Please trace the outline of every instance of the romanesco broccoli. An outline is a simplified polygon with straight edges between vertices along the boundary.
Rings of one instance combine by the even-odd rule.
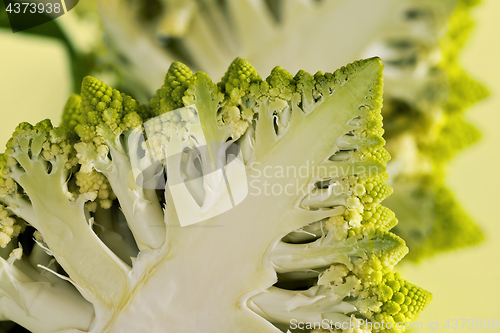
[[[403,332],[397,324],[412,321],[431,299],[430,293],[405,281],[392,269],[408,251],[404,241],[389,230],[397,224],[394,213],[380,204],[392,192],[384,166],[389,158],[382,136],[382,62],[377,58],[357,61],[334,72],[311,75],[301,70],[294,76],[279,66],[264,81],[246,60],[236,58],[218,85],[202,72],[192,73],[184,64],[172,63],[163,86],[147,106],[91,77],[84,78],[80,97],[72,95],[64,111],[62,127],[53,127],[48,119],[35,125],[19,124],[0,159],[0,244],[6,251],[0,259],[0,319],[14,321],[35,333],[68,332],[278,332],[290,330],[295,320],[311,323],[327,321],[334,325],[364,319],[355,332]],[[29,250],[14,244],[25,234],[36,242]],[[392,326],[384,330],[369,325],[382,321]]]

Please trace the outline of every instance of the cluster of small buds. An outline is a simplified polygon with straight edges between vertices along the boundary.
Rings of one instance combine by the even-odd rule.
[[[15,218],[11,217],[8,212],[3,205],[0,205],[0,247],[5,248],[10,242],[12,238],[17,237],[22,230],[22,227]]]
[[[97,170],[93,170],[88,173],[80,171],[76,173],[76,184],[79,188],[80,195],[81,194],[93,192],[97,193],[96,199],[98,199],[99,203],[102,208],[106,209],[110,208],[115,197],[108,180],[103,174],[96,171]],[[93,212],[97,208],[95,204],[88,206]]]
[[[375,225],[377,218],[383,218],[384,225],[389,224],[394,219],[389,210],[379,207],[380,202],[388,196],[392,191],[391,187],[385,183],[388,177],[387,173],[384,172],[371,177],[358,177],[353,175],[335,181],[335,186],[347,195],[345,202],[345,210],[342,216],[333,218],[335,219],[328,222],[330,225],[335,226],[335,230],[341,235],[346,235],[346,231],[341,229],[351,230],[352,229],[358,233],[366,222],[370,221],[372,225]]]
[[[381,284],[374,289],[380,300],[384,302],[384,305],[381,312],[376,316],[376,320],[379,321],[392,322],[393,324],[398,322],[403,323],[413,320],[419,312],[421,312],[428,304],[432,300],[432,295],[428,292],[408,282],[400,277],[398,273],[392,273],[392,272],[385,275]]]
[[[241,137],[246,131],[253,116],[253,112],[249,107],[242,112],[237,106],[231,105],[225,105],[218,114],[217,119],[217,124],[221,127],[227,125],[231,126],[231,136],[233,139],[237,139]]]
[[[174,138],[181,142],[187,147],[194,147],[196,143],[189,139],[192,135],[196,136],[199,129],[194,127],[201,127],[196,108],[190,107],[185,107],[179,109],[167,112],[144,123],[145,132],[148,137],[146,141],[142,143],[142,148],[149,154],[151,158],[162,161],[166,158],[166,148],[170,141]]]

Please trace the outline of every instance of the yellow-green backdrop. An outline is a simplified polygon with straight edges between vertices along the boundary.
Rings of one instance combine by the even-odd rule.
[[[500,173],[499,169],[500,157],[500,48],[498,35],[500,31],[500,0],[486,0],[473,13],[477,25],[461,56],[463,67],[474,77],[486,85],[492,94],[488,99],[474,106],[469,110],[467,118],[483,131],[483,138],[481,142],[459,154],[450,167],[447,182],[467,211],[485,230],[487,241],[481,245],[436,257],[416,266],[402,267],[408,280],[434,293],[434,301],[416,321],[423,322],[422,332],[462,332],[476,330],[467,328],[450,329],[443,327],[447,319],[500,320],[500,212]],[[6,142],[17,124],[22,121],[36,122],[49,117],[57,124],[64,104],[71,90],[68,56],[61,45],[48,39],[30,37],[22,33],[3,31],[0,35],[0,142]],[[438,321],[439,329],[429,329],[427,325]]]

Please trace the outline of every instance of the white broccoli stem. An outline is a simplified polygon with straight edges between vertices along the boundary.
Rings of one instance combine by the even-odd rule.
[[[53,168],[49,175],[36,160],[31,160],[29,156],[23,152],[16,151],[13,156],[21,165],[23,169],[17,168],[12,169],[11,177],[25,190],[30,199],[37,218],[37,223],[33,225],[39,232],[59,263],[69,275],[71,280],[82,289],[85,297],[98,304],[111,305],[122,300],[116,295],[126,295],[129,283],[128,273],[131,269],[109,250],[91,229],[85,215],[84,203],[88,198],[81,196],[74,202],[68,201],[63,185],[67,177],[66,160],[61,157],[52,163]],[[97,270],[93,268],[97,263],[101,269]]]
[[[166,226],[164,222],[164,218],[163,211],[153,188],[152,190],[142,188],[135,183],[133,172],[129,158],[123,149],[114,148],[115,144],[108,144],[112,160],[111,165],[104,163],[102,168],[99,163],[95,163],[96,168],[106,176],[114,192],[117,197],[128,224],[140,249],[158,249],[164,244],[166,237]],[[141,140],[142,132],[134,131],[129,135],[129,141]],[[120,143],[116,141],[116,146],[120,148]]]
[[[106,209],[98,208],[95,213],[94,218],[95,230],[102,241],[122,260],[130,266],[132,265],[131,257],[137,257],[138,249],[135,242],[131,243],[114,228],[113,221],[115,217],[113,213],[117,212],[112,209]]]
[[[31,202],[21,197],[17,193],[13,193],[0,198],[0,202],[4,202],[7,206],[6,208],[19,217],[23,219],[31,225],[34,226],[38,225],[38,219],[32,206]]]
[[[182,169],[187,181],[185,184],[187,188],[200,207],[204,204],[205,198],[204,180],[203,173],[207,171],[205,170],[202,172],[196,168],[195,163],[198,158],[199,163],[203,163],[200,155],[198,150],[192,150],[189,154],[187,161],[183,166]]]
[[[218,202],[227,190],[227,185],[224,178],[223,169],[225,158],[225,151],[224,147],[217,144],[207,143],[209,144],[208,149],[203,149],[201,153],[202,181],[204,197],[202,206],[200,208],[200,214],[207,214]]]
[[[378,136],[359,137],[355,135],[349,135],[347,134],[340,137],[336,142],[337,148],[344,150],[355,149],[361,147],[365,147],[378,144],[381,140]]]
[[[226,151],[230,143],[207,142],[194,131],[191,125],[189,138],[196,138],[191,141],[173,136],[165,147],[167,156],[165,160],[167,177],[167,190],[171,192],[174,203],[181,225],[193,224],[223,213],[227,208],[232,206],[231,200],[237,200],[238,193],[233,193],[233,199],[229,195],[226,177],[231,178],[233,174],[231,166],[225,166],[226,158]],[[194,169],[194,158],[199,160],[201,170]],[[185,157],[185,148],[191,148],[190,154]],[[223,175],[225,170],[227,174]],[[247,180],[243,177],[243,181]]]
[[[309,194],[301,201],[301,207],[308,207],[312,209],[332,207],[339,206],[346,206],[346,200],[350,195],[346,193],[348,189],[345,189],[342,185],[334,183],[325,189],[315,189]]]
[[[278,126],[277,134],[278,136],[282,135],[285,131],[287,127],[291,117],[291,108],[287,105],[284,110],[283,109],[280,113],[279,111],[276,116],[277,120],[277,128]]]
[[[279,276],[279,280],[282,281],[302,281],[306,280],[317,279],[319,275],[323,270],[321,269],[316,269],[318,270],[313,270],[295,271],[287,273],[281,273]]]
[[[35,243],[30,254],[28,258],[24,257],[20,260],[15,261],[14,264],[26,274],[29,275],[33,279],[39,279],[35,276],[41,275],[50,282],[54,284],[62,284],[66,285],[69,283],[65,280],[61,279],[61,277],[52,272],[56,272],[59,266],[53,255],[49,254],[50,252],[48,248],[43,248],[37,243]]]
[[[51,262],[56,260],[52,256],[47,253],[45,249],[44,249],[37,243],[35,243],[29,256],[28,260],[32,267],[37,270],[38,273],[47,272],[47,271],[40,267],[38,266],[40,265],[44,267],[51,268],[50,266]]]
[[[325,233],[322,228],[322,224],[320,221],[313,223],[302,228],[296,231],[294,231],[286,235],[282,240],[286,243],[299,243],[310,242],[320,237]]]
[[[343,240],[339,242],[334,240],[331,232],[330,234],[311,243],[301,244],[291,244],[280,242],[271,254],[271,261],[277,273],[282,273],[305,270],[319,268],[329,266],[335,263],[341,263],[350,265],[350,256],[356,252],[355,246],[346,244]]]
[[[246,132],[242,135],[238,141],[237,141],[242,154],[244,163],[247,165],[251,165],[254,159],[255,155],[254,151],[255,147],[255,131],[252,125],[250,125]]]
[[[315,286],[305,291],[292,291],[270,286],[268,290],[253,297],[248,302],[248,307],[266,319],[272,322],[285,324],[289,324],[292,319],[302,322],[321,322],[325,319],[334,323],[339,322],[348,322],[350,318],[348,314],[357,311],[356,307],[348,303],[343,301],[344,296],[336,295],[332,289],[328,290],[319,286]]]
[[[55,283],[34,271],[28,275],[15,265],[8,264],[6,260],[0,257],[0,312],[5,320],[11,320],[23,326],[34,333],[51,333],[61,331],[69,327],[85,331],[89,329],[94,317],[94,309],[68,282]]]
[[[351,258],[366,258],[373,253],[385,253],[384,258],[392,261],[392,256],[399,258],[403,251],[399,251],[401,248],[401,240],[394,237],[385,237],[384,234],[373,236],[364,236],[362,239],[352,236],[344,240],[335,240],[336,232],[330,231],[324,236],[311,243],[299,244],[291,244],[280,242],[273,251],[271,255],[271,260],[277,272],[281,273],[318,268],[328,266],[334,263],[340,263],[345,264],[348,268],[352,268]]]
[[[261,139],[255,140],[254,145],[254,150],[262,155],[264,155],[275,146],[278,139],[274,129],[273,118],[272,112],[266,108],[266,105],[256,106],[253,112],[258,113],[259,117],[256,124],[255,131],[255,137]],[[260,156],[255,155],[255,158],[260,158]]]

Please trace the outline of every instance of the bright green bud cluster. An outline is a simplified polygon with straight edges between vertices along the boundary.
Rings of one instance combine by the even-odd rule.
[[[365,190],[364,193],[359,196],[359,198],[363,203],[368,204],[378,204],[392,193],[392,189],[389,185],[385,184],[389,177],[388,173],[382,172],[372,177],[360,180],[358,184],[364,187]]]
[[[110,184],[106,177],[101,173],[97,172],[95,169],[90,172],[84,172],[80,171],[76,173],[76,177],[75,181],[78,188],[80,194],[88,193],[92,192],[97,193],[96,201],[87,203],[87,208],[91,211],[95,211],[97,207],[97,201],[103,209],[107,209],[111,207],[113,201],[116,197],[113,192]]]
[[[217,85],[222,93],[223,92],[234,103],[239,103],[240,98],[245,95],[249,90],[252,83],[260,83],[262,79],[253,66],[247,61],[241,58],[236,58],[231,64],[222,79]]]
[[[34,126],[28,123],[20,123],[14,132],[12,138],[8,141],[7,146],[6,154],[14,157],[19,153],[28,153],[32,156],[39,156],[47,161],[54,161],[59,158],[66,161],[65,165],[68,169],[76,165],[77,163],[70,133],[64,127],[53,127],[50,120],[46,119],[38,123]],[[10,164],[9,159],[6,164]]]
[[[9,171],[9,159],[8,155],[4,154],[0,154],[0,198],[6,195],[8,195],[16,191],[17,190],[17,186],[13,179],[7,176]]]
[[[97,79],[88,76],[83,79],[81,95],[82,101],[80,124],[75,127],[76,132],[84,142],[92,141],[97,136],[104,136],[104,140],[117,137],[124,131],[136,127],[141,126],[142,120],[138,114],[139,106],[136,100],[125,94],[121,93],[117,90],[113,89]]]
[[[408,282],[400,277],[398,273],[391,272],[384,275],[381,284],[374,289],[380,301],[384,303],[380,312],[375,317],[376,321],[380,322],[383,320],[393,324],[410,322],[429,304],[432,299],[432,294]],[[400,332],[402,331],[394,327],[390,332]]]
[[[391,229],[396,226],[398,222],[394,212],[388,208],[384,206],[380,205],[367,205],[362,215],[363,219],[363,225],[371,226],[375,229],[383,230],[387,231]]]
[[[292,95],[296,90],[294,78],[291,74],[280,66],[275,66],[272,70],[270,75],[266,79],[266,81],[269,85],[269,96],[272,98],[280,98],[286,100],[290,100]]]
[[[464,120],[461,116],[453,115],[445,115],[441,122],[441,126],[437,126],[436,133],[436,140],[428,148],[428,153],[431,154],[435,162],[440,163],[444,163],[448,161],[457,153],[479,140],[481,136],[480,131]]]
[[[69,98],[65,105],[63,110],[61,126],[65,127],[72,132],[78,124],[80,120],[81,112],[81,99],[80,95],[76,94],[72,94]]]
[[[430,233],[425,242],[420,246],[412,248],[407,258],[415,261],[419,261],[423,258],[428,257],[440,252],[447,251],[473,245],[479,243],[484,240],[485,236],[481,230],[468,215],[454,197],[451,191],[444,186],[440,186],[436,191],[435,196],[435,207],[436,217]]]
[[[5,248],[10,242],[14,238],[18,236],[24,227],[24,223],[22,223],[20,219],[15,216],[11,216],[8,210],[2,205],[0,205],[0,247]]]

